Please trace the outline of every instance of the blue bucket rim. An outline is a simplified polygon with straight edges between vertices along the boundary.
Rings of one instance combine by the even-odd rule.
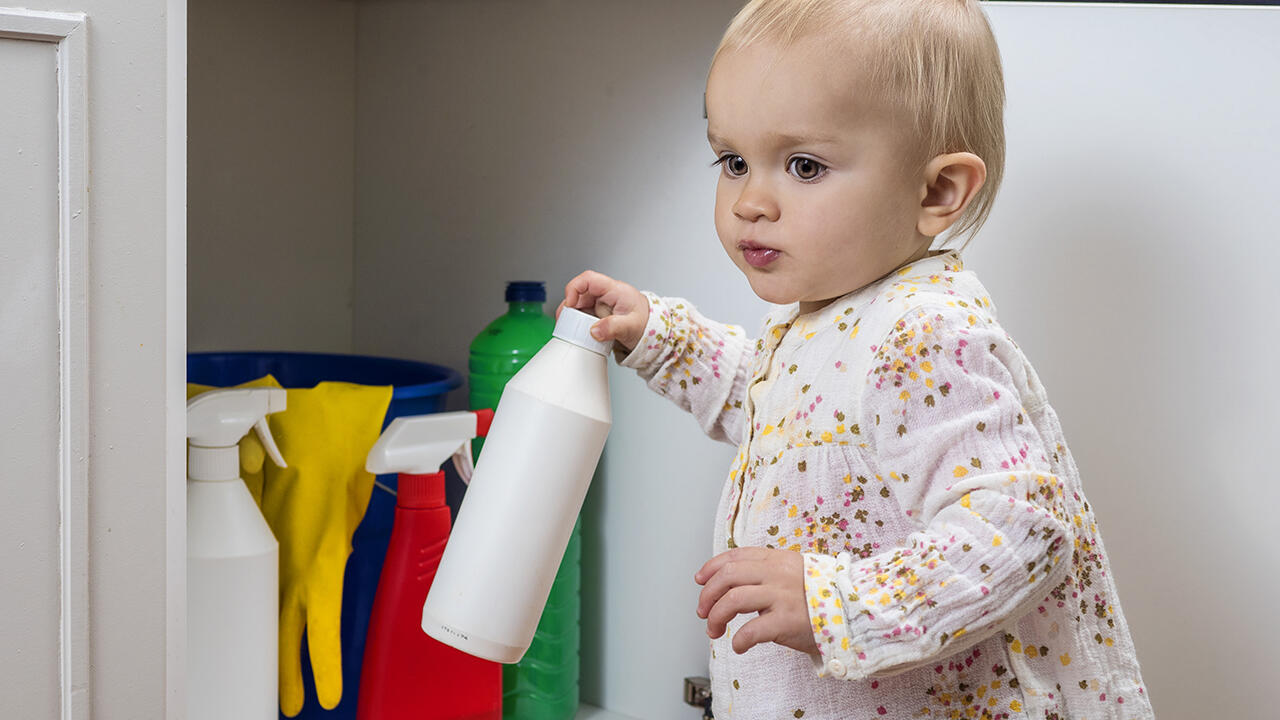
[[[387,364],[410,365],[420,367],[427,367],[440,372],[445,376],[442,380],[426,383],[393,387],[393,399],[397,400],[429,396],[440,395],[462,386],[462,377],[459,372],[447,366],[395,357],[358,354],[290,351],[196,351],[187,353],[187,359],[217,356],[230,358],[256,356],[323,358],[341,358],[349,360],[367,360]]]

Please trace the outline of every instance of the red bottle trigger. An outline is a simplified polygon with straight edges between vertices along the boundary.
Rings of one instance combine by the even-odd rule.
[[[477,425],[475,437],[481,438],[486,437],[492,424],[494,417],[494,410],[490,409],[482,409],[473,411],[476,416]]]

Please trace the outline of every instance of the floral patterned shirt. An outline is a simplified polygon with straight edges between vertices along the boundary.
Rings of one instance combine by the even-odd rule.
[[[1033,368],[999,323],[988,293],[954,250],[903,267],[817,311],[801,317],[795,304],[769,313],[760,340],[749,340],[741,328],[710,322],[685,301],[647,294],[651,311],[644,339],[621,363],[636,370],[657,391],[691,413],[709,436],[738,445],[716,517],[713,554],[742,544],[803,552],[806,593],[819,659],[777,644],[761,644],[739,656],[730,639],[754,614],[738,616],[710,647],[714,715],[721,720],[936,718],[1136,719],[1154,717],[1098,529],[1058,421]]]

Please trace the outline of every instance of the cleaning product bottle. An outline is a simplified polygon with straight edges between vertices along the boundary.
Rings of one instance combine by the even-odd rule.
[[[189,442],[187,497],[187,648],[188,720],[276,720],[278,711],[278,543],[240,475],[239,439],[255,429],[268,455],[280,467],[286,466],[267,426],[266,415],[286,409],[287,395],[283,389],[254,388],[209,391],[192,398],[187,405],[187,435]]]
[[[576,523],[563,557],[529,651],[520,662],[504,668],[504,717],[513,720],[567,720],[576,714],[579,692],[581,523]],[[473,409],[497,407],[504,386],[551,338],[555,322],[541,311],[547,294],[542,282],[513,282],[508,284],[506,299],[510,305],[509,312],[486,327],[471,345],[470,366],[470,405]],[[476,442],[477,455],[483,443]]]
[[[429,635],[474,655],[506,663],[517,663],[529,648],[611,425],[606,356],[610,345],[592,339],[588,330],[598,319],[574,309],[564,309],[555,327],[554,336],[507,384],[496,411],[494,422],[423,610],[422,627]]]
[[[420,627],[420,613],[450,533],[450,512],[445,500],[445,474],[438,468],[452,456],[465,482],[470,477],[471,457],[470,440],[486,435],[494,413],[486,409],[478,413],[462,412],[396,418],[383,433],[368,455],[367,470],[375,474],[398,473],[397,501],[390,543],[377,588],[365,649],[357,706],[357,720],[499,720],[502,716],[502,671],[497,663],[467,655],[424,634]]]
[[[543,282],[508,282],[505,295],[509,310],[485,327],[470,345],[469,366],[469,407],[473,410],[496,408],[505,385],[551,338],[555,320],[542,311],[546,298],[546,291]],[[476,458],[483,446],[483,439],[473,442]]]

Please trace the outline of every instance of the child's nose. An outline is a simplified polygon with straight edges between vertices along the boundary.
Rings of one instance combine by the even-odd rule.
[[[744,186],[733,207],[734,214],[741,219],[751,222],[761,219],[776,221],[779,215],[779,207],[773,194],[764,182],[753,177],[748,179]]]

